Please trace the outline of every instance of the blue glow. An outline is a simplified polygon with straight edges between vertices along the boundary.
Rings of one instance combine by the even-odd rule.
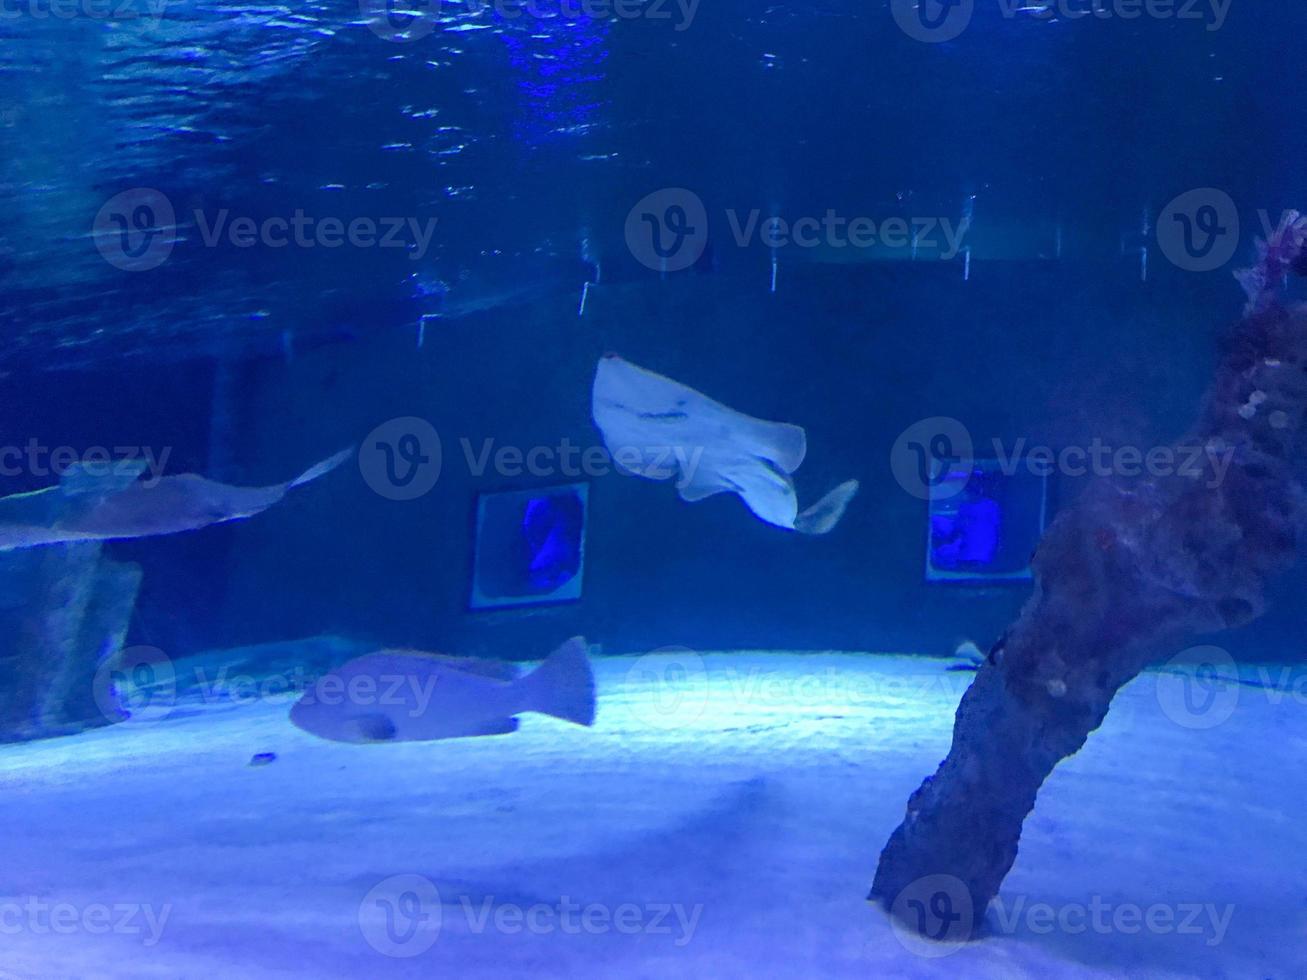
[[[970,565],[988,565],[994,561],[998,553],[1003,521],[1002,511],[997,501],[988,498],[962,502],[953,514],[932,514],[932,561],[937,567],[954,568]]]
[[[594,122],[594,116],[603,103],[597,88],[606,79],[601,67],[607,56],[608,24],[601,19],[583,16],[569,18],[560,14],[543,20],[531,18],[531,29],[524,28],[522,19],[509,20],[497,15],[504,29],[498,34],[507,48],[521,98],[520,110],[513,123],[514,138],[529,145],[539,145],[584,133]]]
[[[1017,580],[1030,578],[1030,557],[1043,530],[1045,520],[1047,480],[1023,470],[1004,472],[995,461],[977,461],[969,467],[950,471],[936,488],[929,507],[926,577],[935,580]]]
[[[580,569],[584,511],[580,499],[574,494],[555,494],[529,499],[525,504],[521,526],[522,535],[529,554],[526,577],[535,591],[552,591],[574,577]]]

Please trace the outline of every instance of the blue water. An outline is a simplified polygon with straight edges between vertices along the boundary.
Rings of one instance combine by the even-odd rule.
[[[1285,76],[1302,11],[1235,4],[1221,17],[1206,5],[1168,19],[1071,19],[1002,14],[997,4],[979,3],[967,31],[948,43],[921,43],[898,28],[886,3],[824,3],[809,9],[739,3],[657,6],[637,18],[556,17],[557,3],[541,0],[542,18],[448,3],[407,42],[382,40],[354,4],[166,4],[156,21],[145,0],[126,0],[124,20],[16,16],[0,22],[3,231],[4,364],[38,368],[121,356],[193,356],[201,351],[276,347],[283,330],[328,338],[410,327],[444,295],[454,310],[489,302],[511,282],[535,295],[575,289],[589,262],[602,261],[615,276],[628,259],[621,235],[625,213],[645,192],[687,186],[708,202],[716,235],[727,238],[724,211],[866,215],[897,202],[954,218],[975,193],[980,221],[1061,222],[1068,250],[1107,260],[1150,206],[1155,214],[1178,190],[1216,183],[1250,208],[1279,206],[1296,190],[1291,161],[1303,152],[1302,108]],[[312,216],[436,219],[438,230],[424,255],[381,249],[243,249],[204,245],[194,214],[290,218],[297,208]],[[103,202],[132,187],[158,189],[179,214],[180,243],[158,274],[125,277],[106,264],[86,236]],[[713,252],[718,263],[740,258],[719,242]]]
[[[273,489],[267,509],[182,496],[196,524],[185,532],[0,551],[0,806],[0,978],[175,976],[952,976],[1302,976],[1298,770],[1303,734],[1302,567],[1269,582],[1264,616],[1212,638],[1193,690],[1169,647],[1113,707],[1106,724],[1042,791],[1003,895],[1008,902],[1234,907],[1228,937],[1021,927],[943,960],[898,942],[888,919],[863,903],[879,853],[911,793],[948,749],[956,701],[1032,595],[1031,555],[1045,527],[1090,485],[1082,472],[1013,479],[982,448],[1166,447],[1190,427],[1246,300],[1233,276],[1287,209],[1307,207],[1307,108],[1299,75],[1307,6],[1246,0],[903,0],[649,0],[420,3],[0,0],[0,540],[31,493],[61,484],[51,453],[145,452],[167,478]],[[291,723],[288,706],[314,678],[381,648],[481,658],[503,679],[577,635],[597,677],[595,726],[476,716],[449,741],[363,746]],[[731,460],[719,493],[697,497],[612,466],[591,398],[597,363],[612,352],[747,415],[806,429],[796,511],[851,479],[861,486],[831,534],[807,535],[749,502],[749,480],[785,482],[785,433]],[[521,907],[703,905],[697,943],[604,933],[593,943],[455,928],[416,946],[391,928],[440,908],[452,924],[457,898]],[[86,925],[95,903],[167,912],[157,947]],[[910,487],[926,450],[949,463],[960,431],[979,451],[948,474],[962,494],[945,506]],[[52,936],[29,911],[37,899],[76,909],[79,927]],[[1242,706],[1207,726],[1187,697],[1232,689]],[[345,728],[391,742],[402,728],[371,714]],[[73,480],[41,500],[78,512],[89,492]],[[345,463],[296,487],[285,482],[340,451]],[[651,408],[656,424],[686,417],[685,400]]]

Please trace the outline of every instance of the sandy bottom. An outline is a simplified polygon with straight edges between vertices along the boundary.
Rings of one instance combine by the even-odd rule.
[[[1235,686],[1212,704],[1178,700],[1175,675],[1147,674],[1123,692],[1107,723],[1046,785],[992,919],[995,935],[965,946],[920,947],[864,900],[879,850],[902,815],[906,798],[946,752],[954,707],[972,676],[923,658],[842,654],[672,653],[595,660],[601,706],[592,731],[528,714],[516,734],[427,744],[345,746],[316,740],[288,724],[286,697],[218,699],[79,736],[0,749],[3,831],[0,866],[0,976],[29,977],[847,977],[1307,977],[1307,695]],[[251,756],[267,752],[277,761],[251,767]]]

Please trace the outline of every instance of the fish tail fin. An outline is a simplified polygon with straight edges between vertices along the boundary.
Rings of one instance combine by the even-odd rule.
[[[805,534],[824,534],[833,529],[843,516],[846,508],[859,489],[859,482],[855,479],[840,484],[825,495],[816,503],[798,515],[794,523],[794,529]]]
[[[322,477],[336,468],[353,453],[354,447],[348,447],[309,468],[302,474],[287,484],[287,489],[294,488]]]
[[[581,725],[592,726],[595,715],[595,687],[593,674],[588,657],[588,648],[584,639],[578,636],[571,639],[558,648],[534,671],[520,682],[527,687],[527,709],[549,715]]]

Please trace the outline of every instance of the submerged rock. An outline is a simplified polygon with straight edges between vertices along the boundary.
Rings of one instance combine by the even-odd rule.
[[[883,849],[871,893],[901,922],[931,940],[959,941],[974,937],[1016,856],[1023,825],[1044,780],[1100,726],[1117,691],[1147,667],[1195,635],[1244,625],[1265,611],[1267,581],[1295,560],[1307,535],[1307,468],[1307,308],[1283,306],[1272,292],[1307,251],[1296,213],[1262,249],[1258,268],[1241,276],[1251,303],[1226,352],[1195,428],[1175,447],[1176,457],[1199,461],[1192,470],[1182,466],[1169,476],[1103,478],[1052,523],[1033,556],[1036,589],[1020,615],[991,651],[957,709],[952,746],[938,770],[911,795],[905,818]],[[1242,412],[1252,397],[1268,411]]]
[[[0,554],[0,741],[14,741],[74,733],[118,720],[106,714],[96,690],[97,671],[121,650],[141,580],[141,567],[104,559],[100,543],[85,542]]]

